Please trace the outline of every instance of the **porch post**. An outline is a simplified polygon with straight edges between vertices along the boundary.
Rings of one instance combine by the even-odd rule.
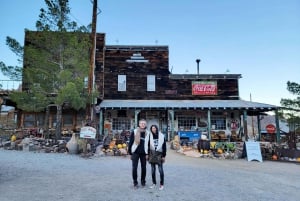
[[[170,138],[168,135],[168,141],[171,139],[169,138],[173,139],[174,137],[174,110],[168,110],[169,113],[171,118],[171,133]]]
[[[61,138],[61,128],[62,124],[61,126],[62,121],[61,123],[62,119],[62,109],[61,105],[56,105],[57,109],[56,118],[56,127],[55,131],[56,135],[56,140],[62,139]]]
[[[101,136],[103,135],[103,110],[100,110],[99,117],[99,136],[101,140]]]
[[[139,114],[141,110],[135,110],[135,120],[134,124],[135,128],[134,126],[135,129],[138,125],[138,114]]]
[[[259,136],[258,141],[262,140],[261,139],[261,126],[260,115],[258,115],[257,118],[258,128],[258,132]]]
[[[248,137],[247,122],[247,110],[244,110],[243,115],[243,121],[244,131],[245,141],[248,141]]]
[[[279,117],[278,113],[278,109],[276,109],[275,112],[275,116],[276,130],[276,142],[278,143],[280,139],[280,133],[279,120],[278,115]]]
[[[211,139],[211,111],[209,108],[207,112],[207,116],[208,130],[208,135],[210,141]]]
[[[47,106],[46,109],[46,113],[44,125],[44,130],[46,134],[45,133],[45,138],[48,139],[50,135],[49,130],[49,109],[50,111],[49,106]],[[23,116],[23,113],[22,114]]]

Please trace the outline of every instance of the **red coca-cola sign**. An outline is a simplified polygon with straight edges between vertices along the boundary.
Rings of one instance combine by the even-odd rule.
[[[193,82],[192,85],[192,94],[195,95],[217,95],[217,83],[215,82]]]
[[[266,127],[266,129],[267,133],[271,134],[275,134],[276,130],[276,127],[272,124],[268,124]]]

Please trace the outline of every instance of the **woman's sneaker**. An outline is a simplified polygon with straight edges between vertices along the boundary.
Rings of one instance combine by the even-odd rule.
[[[164,186],[162,185],[160,185],[159,190],[163,190],[164,188]]]
[[[153,184],[148,188],[153,189],[156,187],[156,184]]]

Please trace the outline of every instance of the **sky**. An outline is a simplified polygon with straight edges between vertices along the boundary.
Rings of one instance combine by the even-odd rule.
[[[297,96],[291,94],[287,89],[287,82],[292,81],[300,84],[300,0],[198,0],[98,0],[97,32],[106,34],[106,45],[167,45],[169,49],[169,69],[174,74],[197,74],[197,66],[196,59],[200,59],[199,74],[222,74],[226,73],[243,75],[239,82],[240,99],[280,106],[280,99],[285,98],[295,99]],[[41,8],[46,8],[45,0],[0,0],[0,60],[7,65],[18,65],[17,58],[6,45],[6,38],[8,35],[24,45],[24,29],[36,30],[35,25]],[[88,25],[92,20],[92,0],[69,0],[69,5],[71,9],[71,20],[75,21],[80,25]],[[0,80],[6,80],[4,76],[0,73]]]

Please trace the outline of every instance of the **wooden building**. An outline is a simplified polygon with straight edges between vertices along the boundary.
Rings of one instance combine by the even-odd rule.
[[[229,138],[236,140],[247,139],[247,115],[259,116],[269,111],[277,111],[278,106],[241,100],[239,96],[239,79],[243,78],[240,74],[173,74],[169,69],[169,46],[127,45],[105,45],[105,34],[98,33],[96,39],[96,47],[94,80],[96,88],[99,92],[98,102],[94,106],[94,120],[100,138],[109,133],[119,133],[124,130],[129,131],[136,127],[139,119],[143,118],[147,120],[149,126],[156,123],[170,141],[176,133],[185,135],[189,137],[198,137],[202,134],[207,134],[209,139],[225,140]],[[62,129],[74,129],[83,125],[84,118],[83,111],[76,112],[68,108],[62,108]],[[44,125],[43,114],[30,113],[25,115],[20,125],[22,127]],[[46,123],[54,129],[56,116],[54,111]],[[32,115],[36,115],[34,122]],[[275,120],[278,128],[278,119]]]
[[[198,136],[204,133],[210,138],[215,138],[219,140],[225,140],[230,137],[233,140],[242,140],[243,137],[247,138],[247,115],[254,115],[258,117],[265,112],[270,111],[277,111],[277,106],[272,105],[241,100],[239,96],[239,80],[242,76],[239,74],[172,74],[169,70],[169,50],[168,46],[159,46],[105,45],[104,42],[102,48],[97,42],[96,65],[96,83],[100,92],[99,103],[96,107],[99,120],[99,135],[105,135],[110,132],[118,133],[124,130],[130,130],[136,127],[138,120],[142,118],[147,120],[149,126],[156,123],[169,140],[177,133],[181,133],[189,137]],[[106,37],[103,35],[98,35],[97,41],[106,41],[98,37]]]

